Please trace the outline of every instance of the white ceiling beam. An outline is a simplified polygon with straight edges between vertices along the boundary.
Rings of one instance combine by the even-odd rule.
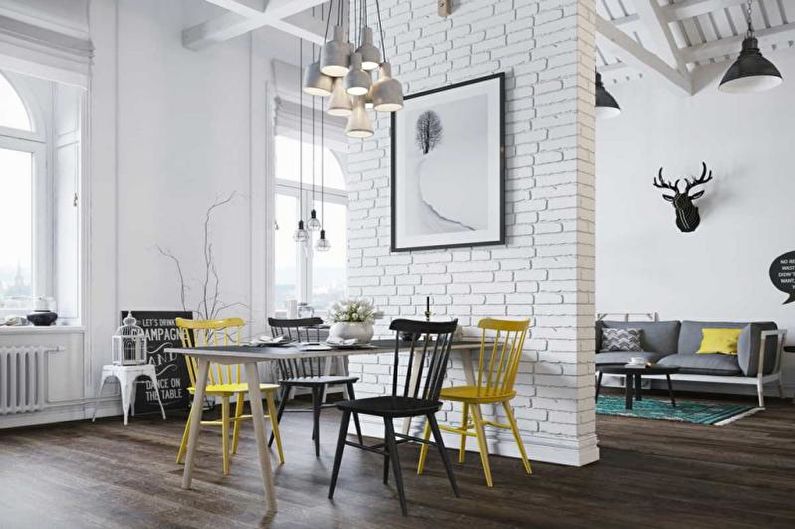
[[[677,92],[692,95],[693,91],[692,80],[669,65],[658,56],[643,47],[637,42],[610,22],[597,15],[596,20],[596,28],[601,37],[599,44],[600,48],[608,48],[625,63],[642,71],[652,77],[663,80],[667,86],[673,87]]]
[[[228,40],[264,26],[281,25],[280,29],[290,32],[295,31],[302,34],[306,32],[306,28],[283,21],[287,18],[324,3],[327,0],[262,0],[258,2],[254,0],[207,0],[218,6],[229,8],[229,12],[218,17],[184,30],[182,36],[183,45],[188,48],[198,50],[213,44]],[[262,11],[256,8],[262,6]]]
[[[670,27],[669,22],[664,16],[659,5],[658,0],[635,0],[635,6],[638,13],[652,39],[660,57],[687,78],[689,75],[686,64],[683,60],[681,54]]]
[[[660,7],[662,13],[666,20],[670,22],[687,19],[702,15],[718,10],[745,3],[748,0],[685,0],[680,2]]]
[[[733,56],[739,54],[744,34],[681,49],[683,60],[689,63],[702,62],[728,55]],[[773,45],[795,40],[795,22],[783,25],[754,31],[761,47],[768,47]]]
[[[287,18],[272,22],[268,25],[272,27],[321,46],[325,44],[325,38],[326,22],[312,16],[311,11],[305,11]]]

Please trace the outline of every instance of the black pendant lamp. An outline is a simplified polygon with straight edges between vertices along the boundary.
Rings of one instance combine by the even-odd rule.
[[[615,99],[606,89],[602,81],[601,75],[597,70],[596,74],[595,99],[595,113],[597,119],[607,119],[615,117],[621,113],[621,109]]]
[[[746,8],[747,33],[742,43],[742,48],[739,56],[725,74],[719,86],[720,91],[730,93],[750,93],[766,91],[779,85],[783,82],[780,72],[771,62],[762,56],[758,46],[758,41],[754,34],[751,17],[752,1],[748,0]]]

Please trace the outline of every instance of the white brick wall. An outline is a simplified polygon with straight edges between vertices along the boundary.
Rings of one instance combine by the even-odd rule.
[[[473,326],[482,316],[532,316],[534,324],[517,381],[516,416],[532,458],[571,464],[584,464],[598,459],[593,404],[594,220],[593,118],[594,0],[459,0],[451,17],[439,18],[431,0],[383,0],[381,4],[388,57],[407,94],[500,72],[506,72],[506,246],[390,254],[390,172],[389,117],[379,114],[374,138],[350,143],[348,167],[351,213],[349,219],[349,295],[371,297],[387,316],[376,328],[377,335],[388,336],[388,321],[396,316],[421,316],[426,295],[433,296],[435,313],[457,317],[463,326]],[[357,397],[385,393],[391,358],[353,357],[350,369],[361,376]],[[493,453],[517,454],[509,431],[491,431]],[[453,383],[464,382],[460,362],[455,359],[447,377]],[[460,420],[460,410],[447,403],[439,420]]]

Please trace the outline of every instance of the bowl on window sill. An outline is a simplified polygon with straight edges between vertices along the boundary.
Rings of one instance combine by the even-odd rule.
[[[49,326],[53,324],[58,318],[58,314],[54,312],[47,310],[38,310],[27,315],[27,319],[35,326]]]

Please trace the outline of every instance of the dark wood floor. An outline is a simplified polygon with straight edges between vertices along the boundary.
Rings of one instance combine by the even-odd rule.
[[[484,529],[523,528],[795,528],[795,405],[772,399],[767,410],[722,428],[614,417],[598,417],[602,461],[581,469],[536,463],[534,476],[526,476],[517,460],[492,457],[495,488],[485,488],[477,455],[469,453],[466,464],[455,467],[463,498],[454,499],[437,457],[430,457],[425,476],[415,476],[418,448],[404,445],[401,452],[411,516],[402,518],[394,489],[381,485],[381,458],[353,449],[346,450],[335,502],[326,499],[338,414],[324,409],[322,458],[315,459],[309,437],[311,415],[303,413],[289,414],[283,428],[288,462],[277,471],[279,512],[271,518],[263,518],[262,490],[250,424],[244,430],[240,452],[234,459],[231,476],[221,477],[217,429],[205,429],[192,491],[180,489],[182,467],[173,463],[183,424],[181,419],[134,418],[127,428],[117,419],[0,431],[0,529],[179,528],[228,529],[262,527],[301,529],[352,528],[457,528]]]

